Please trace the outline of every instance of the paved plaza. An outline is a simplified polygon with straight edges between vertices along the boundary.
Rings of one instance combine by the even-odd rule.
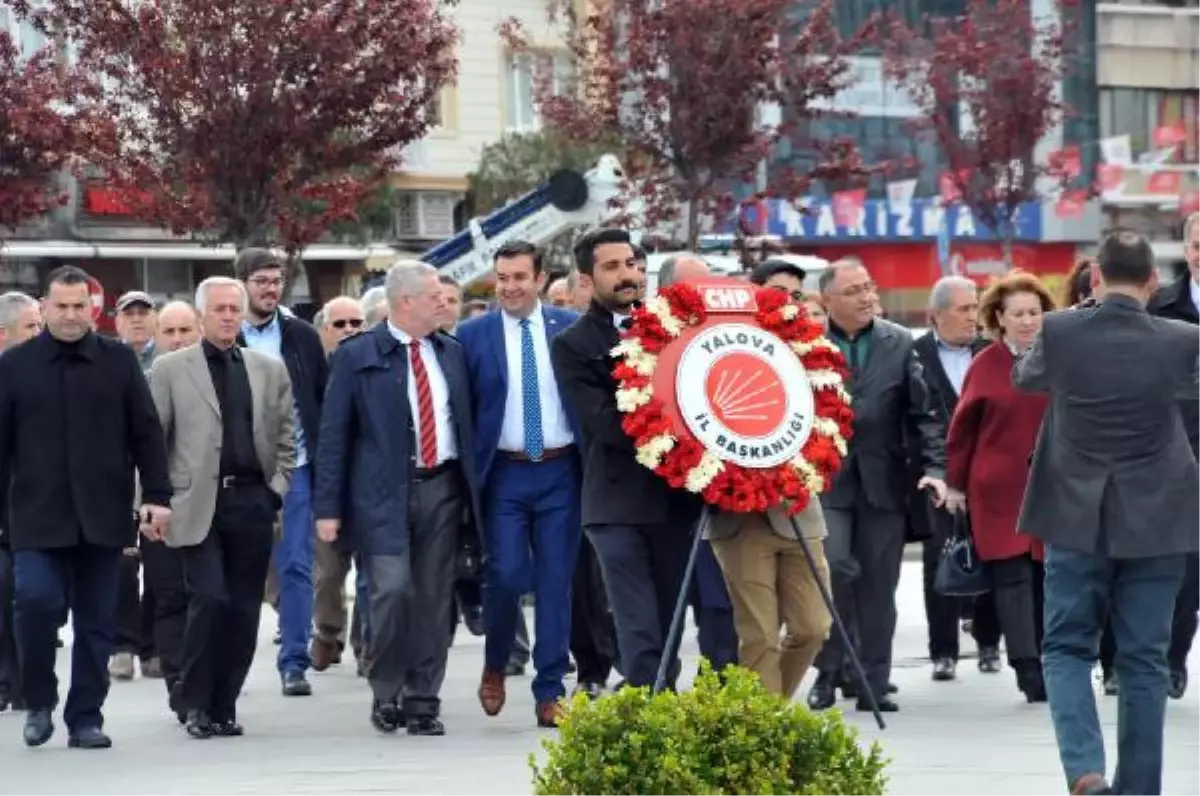
[[[59,717],[57,735],[42,749],[26,750],[21,741],[21,714],[0,714],[0,794],[366,793],[528,794],[531,780],[527,759],[552,732],[536,729],[528,678],[510,681],[509,702],[499,718],[486,719],[474,697],[482,660],[482,640],[461,635],[452,651],[442,710],[449,734],[443,738],[382,737],[367,723],[369,692],[346,663],[312,677],[316,694],[310,698],[284,699],[279,693],[271,637],[275,616],[268,611],[264,617],[259,652],[238,712],[248,734],[240,739],[190,740],[166,710],[161,681],[115,683],[109,697],[106,727],[116,742],[111,751],[69,751]],[[895,680],[902,712],[888,717],[889,729],[879,733],[868,714],[848,713],[867,739],[878,739],[891,759],[891,794],[1047,794],[1064,792],[1046,706],[1027,706],[1016,690],[1012,674],[981,675],[970,660],[963,661],[957,682],[932,683],[924,656],[925,638],[919,562],[907,561],[899,593],[901,616],[896,642]],[[1168,705],[1166,793],[1200,794],[1200,683],[1194,683],[1185,700]],[[1111,746],[1115,728],[1116,700],[1102,697],[1102,714]],[[693,633],[684,644],[688,670],[694,669],[697,652]],[[61,678],[68,673],[69,634],[68,647],[59,657]]]

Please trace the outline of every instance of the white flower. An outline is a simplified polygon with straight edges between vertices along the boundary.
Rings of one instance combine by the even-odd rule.
[[[838,372],[831,369],[820,369],[818,370],[809,370],[807,373],[809,380],[814,389],[837,389],[841,388],[843,381],[842,377]]]
[[[682,321],[675,316],[668,301],[660,296],[656,296],[645,305],[648,311],[655,315],[664,329],[673,337],[678,337],[682,332],[684,325]]]
[[[824,479],[812,464],[802,457],[798,456],[792,460],[791,465],[797,471],[809,492],[815,495],[823,491],[825,485]]]
[[[789,303],[780,309],[780,313],[783,318],[788,321],[794,320],[799,314],[799,308],[797,305]]]
[[[657,365],[658,356],[648,353],[643,353],[638,356],[627,358],[626,363],[637,371],[640,375],[648,377],[652,376]]]
[[[693,493],[701,493],[724,468],[723,462],[711,453],[705,452],[700,462],[688,473],[684,486]]]
[[[617,390],[616,395],[616,401],[619,411],[626,413],[631,413],[650,402],[652,396],[649,388],[627,388]]]
[[[665,455],[674,448],[676,441],[671,435],[663,434],[651,439],[643,445],[639,447],[636,453],[636,460],[645,467],[652,470],[658,467]]]
[[[837,351],[836,345],[831,342],[826,338],[822,337],[810,342],[798,341],[793,341],[791,344],[792,349],[802,357],[814,351],[820,350]]]

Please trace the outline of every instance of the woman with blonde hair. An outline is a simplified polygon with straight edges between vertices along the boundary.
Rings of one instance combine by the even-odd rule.
[[[980,320],[994,341],[976,356],[967,372],[947,437],[947,485],[953,490],[946,504],[952,511],[970,509],[973,540],[990,578],[995,605],[1010,665],[1028,702],[1042,702],[1047,699],[1041,670],[1043,549],[1040,542],[1021,533],[1018,520],[1028,474],[1028,461],[1034,449],[1048,401],[1046,396],[1018,392],[1011,384],[1011,374],[1016,358],[1032,344],[1041,327],[1044,313],[1054,309],[1054,301],[1046,287],[1035,276],[1017,270],[990,284],[980,300]]]

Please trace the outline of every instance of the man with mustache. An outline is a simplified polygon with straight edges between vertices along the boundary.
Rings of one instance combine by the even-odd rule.
[[[652,686],[665,646],[675,603],[683,581],[689,549],[689,527],[671,524],[671,490],[665,481],[635,461],[635,443],[622,431],[622,415],[617,407],[612,352],[645,283],[627,232],[617,229],[599,229],[586,234],[574,247],[579,280],[591,286],[594,298],[585,315],[554,339],[551,355],[560,386],[579,423],[583,466],[582,517],[585,533],[594,546],[602,570],[616,626],[622,672],[631,686]],[[670,650],[669,682],[674,683],[678,669],[677,648]]]

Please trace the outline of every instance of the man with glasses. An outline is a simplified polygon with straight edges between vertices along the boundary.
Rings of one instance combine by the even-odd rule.
[[[308,647],[314,600],[312,573],[315,531],[312,501],[311,466],[317,446],[328,365],[319,334],[311,325],[283,311],[280,301],[285,285],[285,261],[273,252],[262,248],[244,248],[238,255],[233,269],[245,284],[250,302],[240,337],[246,348],[266,354],[285,363],[291,382],[294,407],[296,465],[282,511],[282,532],[275,551],[275,565],[279,591],[280,641],[278,664],[283,696],[308,696],[313,692],[305,674],[311,664]]]
[[[352,565],[352,554],[318,539],[315,544],[314,622],[316,631],[309,650],[312,668],[316,671],[324,671],[331,665],[340,663],[346,640],[347,612],[345,606],[345,583]],[[314,318],[326,353],[331,357],[342,341],[361,333],[365,324],[363,309],[359,300],[346,296],[338,296],[326,303]],[[360,663],[360,670],[364,668],[362,621],[364,615],[357,600],[351,622],[351,644]]]

